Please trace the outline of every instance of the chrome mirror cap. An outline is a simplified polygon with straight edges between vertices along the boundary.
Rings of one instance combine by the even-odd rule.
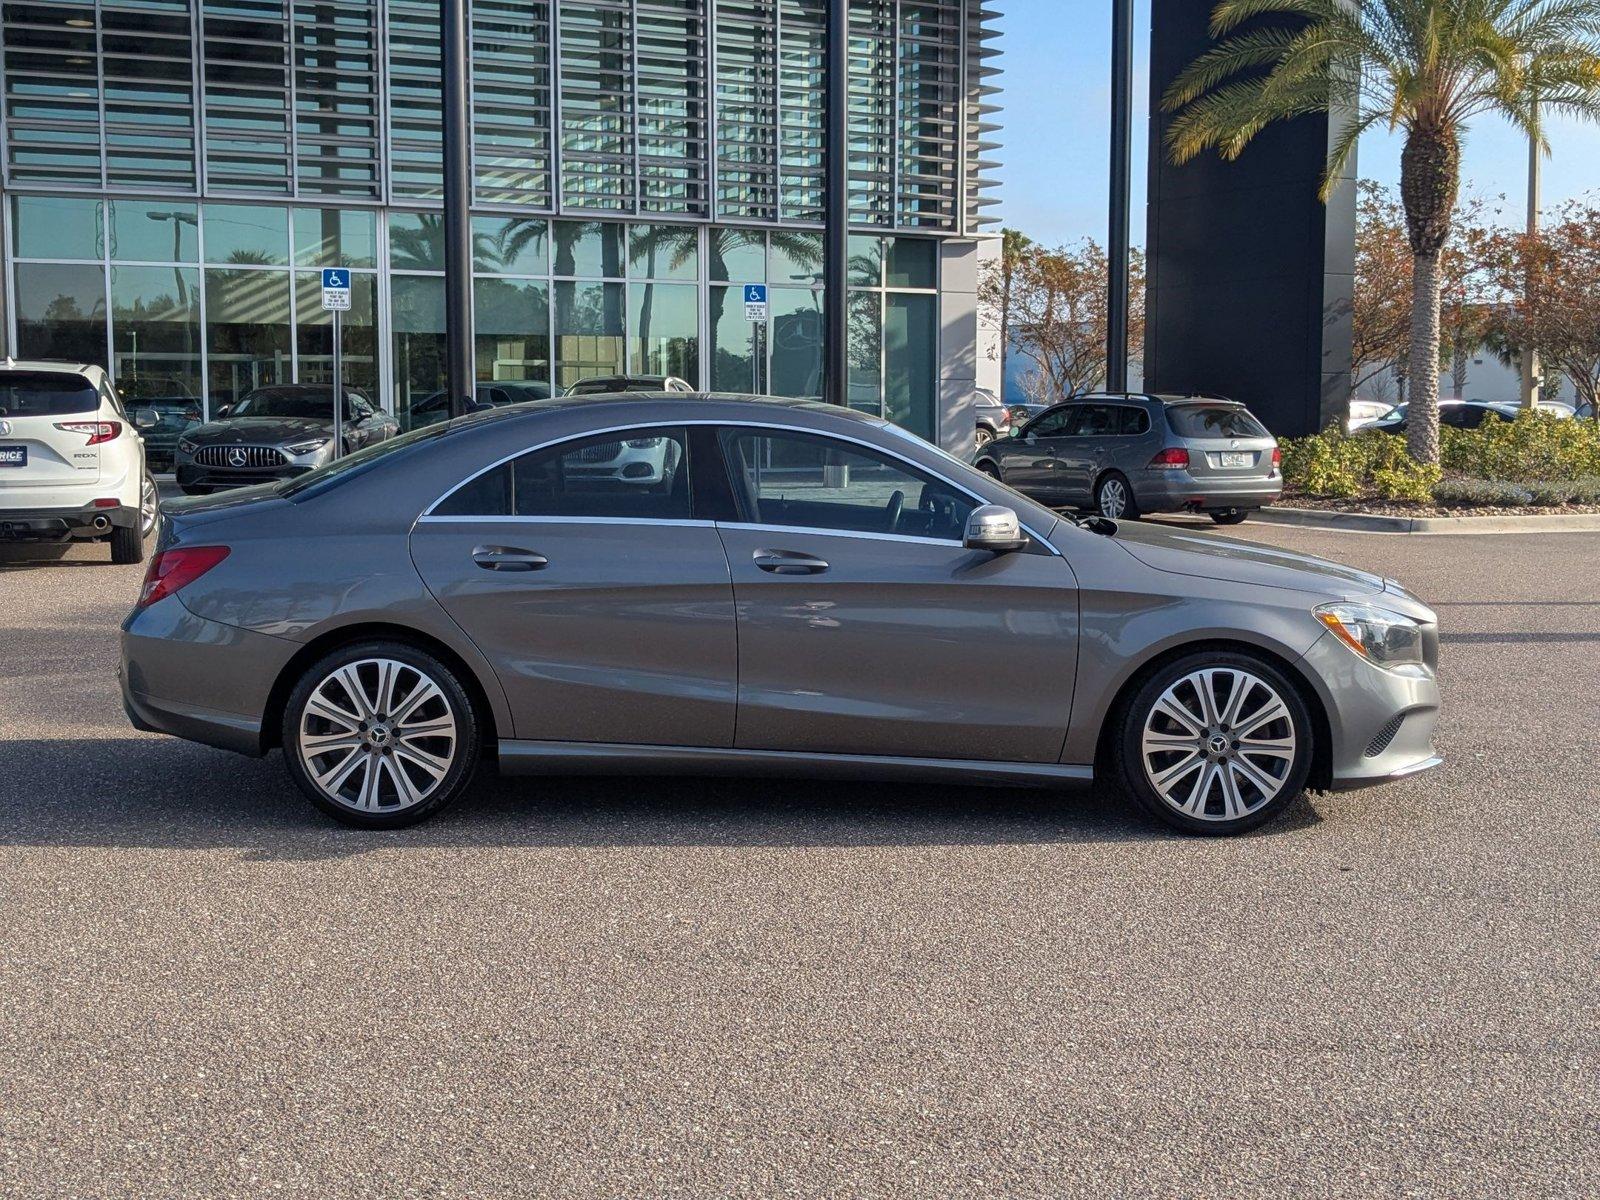
[[[966,520],[964,548],[999,553],[1020,550],[1028,545],[1029,539],[1023,531],[1017,513],[1008,507],[990,504],[975,508]]]

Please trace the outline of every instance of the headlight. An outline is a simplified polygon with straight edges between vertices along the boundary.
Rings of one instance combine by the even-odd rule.
[[[1318,606],[1314,611],[1317,618],[1349,648],[1380,667],[1389,668],[1417,668],[1423,665],[1423,628],[1420,623],[1406,616],[1360,602],[1341,602]]]
[[[329,439],[325,437],[323,438],[312,439],[285,446],[285,450],[288,454],[297,456],[310,453],[326,445]]]
[[[197,448],[197,443],[188,438],[180,437],[177,442],[178,449],[184,453],[189,454],[194,453]]]

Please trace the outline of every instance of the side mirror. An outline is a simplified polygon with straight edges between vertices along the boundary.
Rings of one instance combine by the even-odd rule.
[[[214,415],[216,419],[225,419],[230,416],[233,408],[232,404],[225,404],[217,408]]]
[[[152,429],[159,425],[161,420],[160,414],[151,408],[141,408],[135,410],[133,414],[133,424],[140,430]]]
[[[983,505],[973,510],[966,522],[963,544],[967,549],[1004,553],[1023,549],[1030,543],[1014,510],[1000,505]]]

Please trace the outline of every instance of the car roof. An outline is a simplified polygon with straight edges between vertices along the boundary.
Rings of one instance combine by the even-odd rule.
[[[74,373],[105,378],[106,372],[103,368],[94,364],[61,360],[38,360],[7,358],[0,362],[0,371],[24,371],[40,373]]]
[[[538,414],[580,409],[609,407],[624,411],[630,408],[649,408],[660,402],[668,402],[676,409],[699,401],[750,407],[752,418],[775,415],[783,411],[805,412],[854,420],[870,425],[886,425],[882,419],[846,406],[827,403],[812,397],[784,397],[705,391],[689,393],[654,391],[650,392],[621,392],[568,395],[519,402],[454,418],[449,424],[474,425]]]

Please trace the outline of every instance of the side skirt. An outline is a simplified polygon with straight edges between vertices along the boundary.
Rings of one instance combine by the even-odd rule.
[[[1012,786],[1057,786],[1092,782],[1093,767],[1086,764],[1055,764],[801,752],[602,743],[572,743],[503,739],[498,744],[500,770],[506,774],[593,774],[718,775],[845,779],[954,781]]]

